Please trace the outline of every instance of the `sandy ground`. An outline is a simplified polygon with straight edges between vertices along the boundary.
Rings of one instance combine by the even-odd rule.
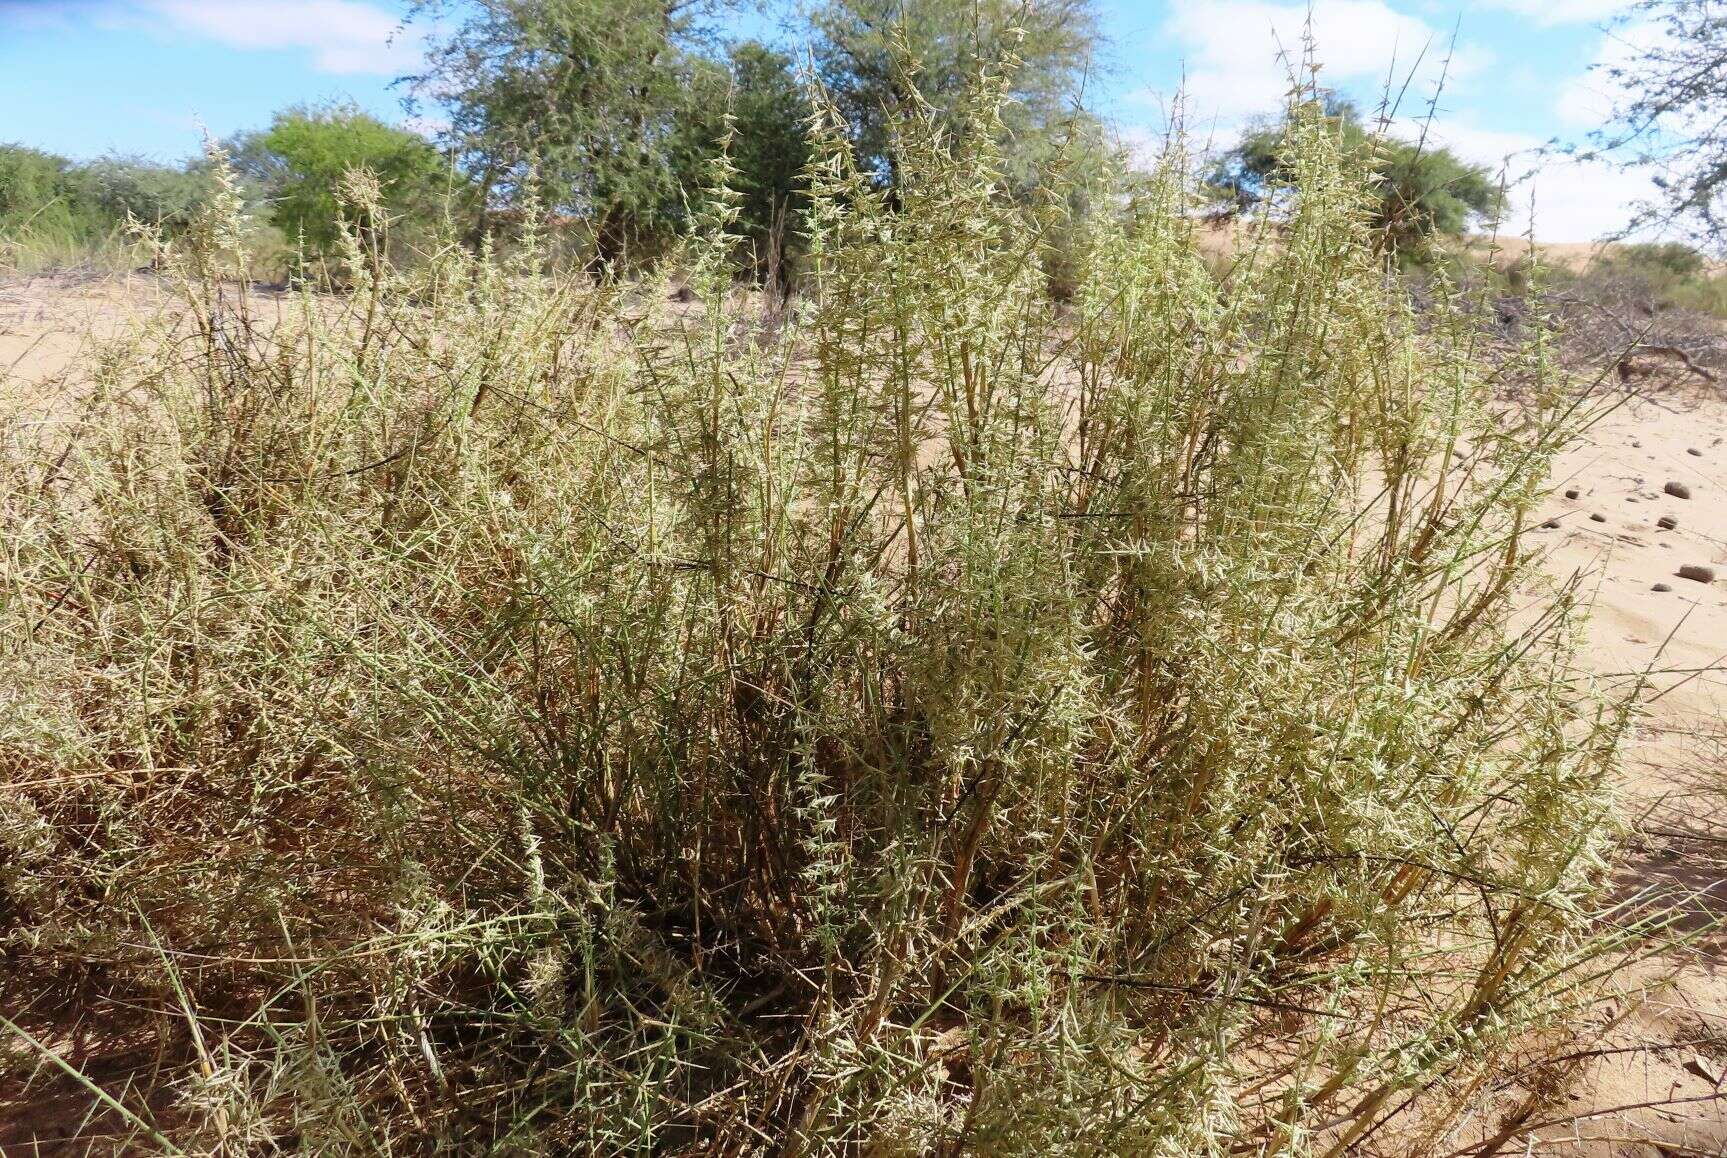
[[[0,376],[13,389],[39,384],[54,378],[72,366],[93,342],[111,336],[143,313],[159,307],[167,300],[155,278],[146,274],[119,277],[103,274],[60,273],[17,279],[0,278]]]
[[[1591,1156],[1727,1155],[1727,935],[1703,927],[1727,913],[1727,723],[1727,631],[1727,395],[1673,380],[1644,382],[1559,461],[1540,536],[1555,576],[1582,575],[1594,601],[1586,661],[1605,681],[1619,682],[1647,672],[1646,714],[1626,767],[1623,797],[1639,835],[1615,882],[1623,895],[1672,910],[1696,935],[1690,946],[1621,971],[1625,999],[1602,1008],[1598,1032],[1577,1034],[1578,1060],[1535,1120],[1568,1119],[1503,1152]],[[163,307],[168,300],[150,276],[116,279],[64,275],[0,282],[0,395],[50,421],[75,391],[76,362],[92,341]],[[1681,566],[1712,568],[1711,583],[1682,578]],[[1669,482],[1682,485],[1689,499],[1666,493]]]
[[[1727,673],[1717,668],[1727,657],[1727,397],[1670,380],[1625,399],[1556,464],[1555,490],[1545,509],[1549,568],[1560,578],[1580,574],[1594,598],[1585,660],[1606,682],[1648,676],[1644,718],[1625,768],[1622,798],[1639,835],[1616,881],[1622,894],[1676,912],[1682,927],[1696,938],[1688,948],[1622,972],[1627,1002],[1602,1010],[1603,1021],[1622,1008],[1631,1012],[1598,1040],[1580,1042],[1580,1049],[1602,1052],[1585,1063],[1554,1114],[1593,1115],[1547,1132],[1533,1152],[1603,1156],[1727,1154],[1727,1103],[1720,1098],[1727,1064],[1727,937],[1704,927],[1727,911],[1727,795],[1719,764],[1727,752]],[[1716,578],[1706,583],[1679,576],[1687,566],[1708,568]],[[1667,493],[1673,483],[1690,496]]]

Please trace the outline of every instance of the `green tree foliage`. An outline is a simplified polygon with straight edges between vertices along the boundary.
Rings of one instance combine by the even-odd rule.
[[[0,229],[17,229],[47,213],[69,222],[75,203],[68,195],[67,179],[69,166],[65,159],[37,150],[17,145],[0,146]]]
[[[435,148],[422,136],[390,125],[349,105],[292,108],[277,114],[268,130],[244,136],[234,143],[235,167],[257,187],[269,206],[269,218],[292,243],[303,243],[308,259],[328,258],[339,239],[343,214],[359,211],[344,209],[342,187],[348,173],[364,170],[378,178],[382,191],[381,206],[385,217],[410,219],[410,229],[436,217],[440,199],[448,188],[447,167]],[[383,222],[366,220],[356,222],[366,236],[376,236]]]
[[[1588,277],[1598,282],[1602,277],[1654,311],[1676,309],[1727,317],[1727,276],[1715,275],[1702,252],[1690,245],[1680,242],[1622,244],[1608,249],[1597,259]]]
[[[170,232],[177,232],[190,225],[199,208],[206,202],[210,188],[210,177],[202,162],[181,167],[161,166],[137,158],[107,157],[81,167],[79,173],[89,197],[107,220],[132,220],[157,225]]]
[[[1352,104],[1329,93],[1318,100],[1325,125],[1335,134],[1344,153],[1363,157],[1371,170],[1376,201],[1374,220],[1389,246],[1405,258],[1417,257],[1433,238],[1459,236],[1480,221],[1494,217],[1503,208],[1503,191],[1486,168],[1464,161],[1449,150],[1422,142],[1410,142],[1370,130]],[[1237,144],[1218,159],[1209,176],[1209,184],[1232,212],[1244,212],[1279,201],[1293,186],[1289,154],[1289,119],[1262,123],[1248,130]]]
[[[722,147],[730,152],[728,183],[737,200],[738,218],[730,228],[743,239],[747,253],[740,255],[759,280],[798,249],[798,233],[807,190],[805,170],[811,154],[810,125],[813,112],[808,90],[789,56],[755,40],[732,43],[721,60],[703,58],[693,72],[697,91],[672,138],[679,184],[678,202],[659,224],[663,230],[684,228],[689,205],[701,203],[715,177],[712,165]],[[656,239],[662,246],[670,237],[664,232]]]
[[[132,157],[110,156],[83,164],[21,145],[0,145],[0,254],[7,264],[51,264],[88,259],[104,246],[119,254],[130,222],[158,225],[171,234],[183,229],[206,199],[210,183],[202,165],[167,166]]]
[[[163,226],[171,231],[184,226],[205,198],[209,181],[200,166],[170,167],[135,158],[112,156],[81,164],[42,151],[15,145],[0,146],[0,228],[59,228],[85,236],[108,233],[131,220]]]
[[[951,137],[960,131],[980,77],[995,73],[1010,99],[995,111],[1005,192],[1032,215],[1024,225],[1040,239],[1039,254],[1047,291],[1060,300],[1072,294],[1079,251],[1096,193],[1113,178],[1113,155],[1100,120],[1083,106],[1084,83],[1104,40],[1093,0],[823,0],[811,14],[816,71],[823,90],[845,122],[861,165],[879,186],[897,187],[895,125],[928,114]]]
[[[750,40],[732,47],[729,53],[733,131],[731,150],[736,173],[733,182],[740,199],[740,229],[752,246],[759,273],[774,249],[796,243],[792,236],[806,199],[805,170],[811,151],[808,131],[811,109],[807,91],[794,72],[791,58]]]
[[[587,222],[601,262],[642,255],[663,245],[681,222],[685,195],[699,187],[726,85],[725,67],[710,55],[716,0],[475,0],[452,30],[435,38],[427,71],[414,79],[416,93],[439,100],[450,112],[449,138],[476,178],[488,207],[519,202],[530,183],[551,209]],[[426,0],[414,9],[421,18],[445,13],[444,0]]]
[[[1691,246],[1680,242],[1636,243],[1614,247],[1603,255],[1602,263],[1614,268],[1668,278],[1686,278],[1707,274],[1707,262],[1703,254]]]
[[[686,206],[708,181],[728,109],[743,232],[760,253],[783,240],[783,222],[796,220],[811,110],[806,86],[788,56],[750,40],[723,48],[717,22],[728,0],[485,0],[456,9],[445,0],[421,0],[416,15],[458,15],[435,37],[428,70],[412,81],[420,99],[440,102],[450,111],[450,139],[493,210],[519,207],[530,184],[551,211],[586,223],[598,263],[653,258],[687,225]],[[1028,190],[1074,124],[1083,125],[1091,144],[1101,139],[1095,120],[1079,112],[1073,101],[1100,37],[1090,0],[1027,4],[998,0],[825,0],[808,15],[815,73],[879,184],[891,185],[893,124],[923,101],[950,122],[980,69],[1008,68],[1014,97],[1003,116],[1015,186]],[[913,77],[922,96],[911,100]]]
[[[1056,145],[1078,126],[1089,129],[1096,123],[1075,104],[1103,39],[1092,0],[1049,0],[1037,4],[1018,0],[824,0],[812,13],[815,64],[822,85],[850,125],[858,155],[884,183],[892,181],[894,119],[910,114],[914,102],[927,102],[951,132],[964,95],[981,69],[1010,68],[1009,102],[1001,112],[1010,147],[1006,150],[1009,181],[1018,188],[1029,185]]]

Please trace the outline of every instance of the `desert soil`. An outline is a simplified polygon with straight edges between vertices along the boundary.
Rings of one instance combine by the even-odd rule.
[[[1676,912],[1693,941],[1688,947],[1622,972],[1626,999],[1602,1009],[1602,1020],[1630,1011],[1598,1041],[1580,1034],[1580,1048],[1604,1051],[1584,1066],[1552,1115],[1591,1115],[1546,1132],[1535,1152],[1595,1156],[1727,1154],[1727,973],[1722,967],[1727,938],[1707,927],[1727,914],[1727,784],[1720,767],[1727,750],[1727,608],[1727,395],[1696,381],[1646,380],[1556,463],[1555,489],[1542,511],[1549,569],[1559,579],[1581,574],[1593,601],[1584,660],[1606,682],[1648,675],[1643,719],[1625,767],[1622,800],[1637,834],[1616,881],[1623,896]]]
[[[1590,1054],[1569,1071],[1537,1119],[1566,1117],[1566,1123],[1542,1130],[1529,1148],[1519,1139],[1506,1152],[1587,1156],[1727,1155],[1727,936],[1705,927],[1727,913],[1727,702],[1727,495],[1727,391],[1673,378],[1644,381],[1559,461],[1539,535],[1556,578],[1580,575],[1594,599],[1585,660],[1604,682],[1620,682],[1647,671],[1650,686],[1643,721],[1626,765],[1622,797],[1637,834],[1616,879],[1623,896],[1674,910],[1697,933],[1689,946],[1620,971],[1624,999],[1604,1004],[1596,1032],[1576,1034],[1577,1052]],[[36,422],[66,417],[80,355],[98,340],[163,307],[167,300],[151,277],[101,278],[60,275],[0,281],[0,397],[7,412]],[[1714,572],[1709,583],[1679,575],[1693,566]]]

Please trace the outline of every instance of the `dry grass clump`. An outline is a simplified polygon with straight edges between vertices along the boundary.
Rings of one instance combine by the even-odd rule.
[[[689,254],[699,308],[680,312],[657,290],[542,274],[531,237],[508,259],[449,248],[409,273],[350,243],[351,292],[261,323],[232,281],[247,269],[232,198],[160,258],[183,280],[188,310],[102,357],[86,412],[70,432],[5,431],[0,598],[0,1001],[16,1041],[0,1058],[14,1123],[74,1094],[84,1136],[115,1148],[336,1152],[929,1151],[1336,1154],[1365,1147],[1395,1117],[1405,1150],[1436,1140],[1514,1036],[1560,1015],[1588,982],[1589,915],[1608,832],[1604,786],[1627,715],[1582,687],[1567,659],[1568,594],[1548,591],[1530,615],[1525,518],[1571,417],[1538,343],[1508,366],[1477,359],[1474,328],[1442,302],[1417,325],[1369,236],[1367,184],[1317,120],[1292,129],[1301,191],[1278,244],[1246,256],[1220,285],[1198,249],[1180,156],[1115,220],[1093,222],[1071,309],[1043,294],[1037,225],[1002,197],[987,88],[961,140],[916,117],[903,125],[894,206],[851,166],[836,124],[822,124],[802,302],[771,330],[731,288],[723,192]],[[1510,417],[1488,408],[1497,373],[1534,381],[1537,405]]]

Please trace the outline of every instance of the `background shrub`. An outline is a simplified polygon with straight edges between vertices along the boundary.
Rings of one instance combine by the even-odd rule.
[[[1641,288],[1651,308],[1689,310],[1727,319],[1727,276],[1712,268],[1700,251],[1683,242],[1627,243],[1608,248],[1597,258],[1593,272],[1598,277],[1628,281]]]
[[[75,180],[82,194],[96,207],[104,221],[128,221],[157,226],[171,234],[185,231],[210,196],[211,182],[202,164],[174,167],[154,164],[140,159],[109,156],[77,167]]]
[[[88,224],[78,218],[83,207],[70,194],[66,160],[41,151],[17,145],[0,146],[0,220],[10,232],[34,224],[44,228],[55,226],[64,229],[78,229]]]
[[[1346,151],[1359,154],[1374,174],[1374,221],[1383,239],[1405,262],[1427,259],[1434,239],[1459,239],[1469,230],[1494,219],[1504,207],[1504,193],[1497,180],[1484,167],[1467,163],[1447,149],[1432,144],[1406,141],[1367,128],[1354,104],[1331,93],[1314,96],[1311,115],[1322,115],[1333,127]],[[1288,192],[1294,164],[1287,152],[1290,136],[1286,125],[1267,123],[1249,131],[1213,164],[1208,179],[1229,212],[1243,212],[1275,203]]]
[[[157,226],[170,233],[183,229],[208,197],[209,181],[196,166],[171,167],[131,158],[106,157],[82,165],[42,151],[15,145],[0,146],[0,267],[35,269],[94,260],[125,264],[132,256],[128,233],[130,221]]]
[[[268,130],[239,137],[231,146],[235,167],[265,204],[267,217],[290,246],[302,247],[305,261],[325,264],[336,254],[346,220],[354,227],[363,245],[374,249],[386,235],[395,238],[397,259],[438,233],[452,201],[459,217],[464,188],[434,147],[422,135],[389,125],[351,106],[297,107],[277,114]],[[352,218],[358,210],[343,189],[350,174],[364,173],[378,182],[379,196],[361,221]]]

